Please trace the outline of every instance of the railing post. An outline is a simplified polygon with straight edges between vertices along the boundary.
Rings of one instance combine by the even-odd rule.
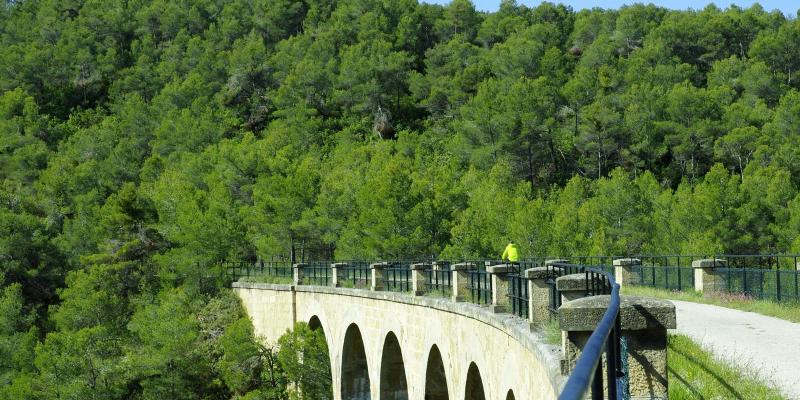
[[[641,268],[634,268],[637,267],[641,267],[642,263],[640,259],[632,258],[613,259],[614,275],[616,281],[621,287],[625,285],[632,285],[636,282],[641,282]]]
[[[411,275],[412,291],[413,296],[423,296],[428,290],[427,277],[426,279],[425,270],[429,268],[435,269],[438,266],[431,266],[431,264],[421,263],[415,263],[410,266],[411,271]]]
[[[539,326],[549,321],[550,316],[548,307],[550,300],[550,291],[549,286],[546,282],[548,277],[548,269],[545,267],[536,267],[525,270],[524,275],[528,280],[528,312],[530,327]]]
[[[370,291],[381,291],[385,290],[384,273],[385,273],[384,269],[388,267],[388,263],[383,262],[379,263],[375,263],[370,265],[371,273],[371,282]]]
[[[293,281],[294,285],[302,285],[304,281],[304,270],[307,266],[307,264],[303,263],[295,263],[297,264],[293,264]]]
[[[606,281],[600,278],[600,275],[591,275],[587,278],[587,273],[579,273],[575,274],[565,275],[556,279],[556,289],[560,294],[562,299],[562,303],[573,300],[579,299],[588,296],[589,289],[598,287],[602,284],[607,285]]]
[[[544,265],[545,267],[550,266],[556,264],[565,264],[569,263],[569,260],[565,259],[549,259],[544,261]]]
[[[715,271],[715,267],[724,267],[728,261],[721,259],[703,259],[701,260],[695,260],[692,262],[692,266],[694,274],[694,290],[700,292],[711,292],[716,290],[717,282],[719,278]]]
[[[331,263],[331,287],[341,287],[342,282],[346,280],[346,269],[348,265],[347,263]]]
[[[492,302],[490,308],[491,311],[495,313],[507,313],[510,309],[510,301],[508,296],[509,290],[509,280],[508,276],[513,270],[512,265],[506,264],[500,264],[502,265],[487,266],[486,269],[487,273],[491,274],[490,278],[492,283]]]
[[[452,298],[453,302],[463,302],[467,300],[467,295],[470,291],[469,280],[469,271],[476,269],[475,264],[467,262],[468,263],[459,263],[451,266]]]
[[[622,336],[627,344],[627,355],[623,361],[627,361],[630,398],[645,399],[668,399],[667,330],[676,328],[675,306],[670,301],[634,296],[621,296],[619,315]],[[610,295],[587,297],[564,303],[559,310],[559,322],[562,333],[563,350],[565,358],[562,367],[564,373],[571,372],[587,341],[610,305]],[[613,363],[604,362],[605,367]]]

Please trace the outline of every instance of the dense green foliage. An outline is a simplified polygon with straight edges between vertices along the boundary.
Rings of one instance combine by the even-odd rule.
[[[254,348],[240,348],[224,336],[252,337],[234,301],[201,280],[212,260],[269,257],[297,249],[310,258],[498,257],[506,238],[515,238],[524,255],[800,251],[800,21],[756,7],[684,12],[640,5],[614,10],[574,10],[547,3],[530,9],[505,0],[496,14],[477,13],[469,0],[455,0],[445,7],[404,0],[290,0],[172,1],[25,0],[0,2],[0,361],[0,398],[191,398],[270,397],[269,389],[238,362]]]

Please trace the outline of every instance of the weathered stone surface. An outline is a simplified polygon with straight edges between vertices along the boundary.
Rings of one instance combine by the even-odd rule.
[[[549,260],[545,260],[544,265],[547,266],[555,264],[565,264],[569,263],[569,260],[565,259],[551,259]]]
[[[556,279],[556,286],[559,291],[567,291],[582,290],[586,290],[587,286],[587,279],[585,273],[574,274],[561,276]]]
[[[668,399],[668,376],[666,351],[667,345],[667,337],[666,330],[630,331],[623,330],[622,334],[627,342],[628,356],[628,377],[631,399]],[[592,332],[582,331],[577,332],[565,332],[562,339],[564,346],[564,372],[568,374],[573,368]],[[602,376],[606,376],[606,365]]]
[[[620,310],[622,334],[627,343],[628,378],[631,398],[650,399],[666,399],[668,392],[667,367],[667,329],[675,328],[675,309],[673,304],[667,301],[637,296],[622,296]],[[559,310],[559,321],[562,331],[565,358],[564,363],[567,371],[571,371],[589,337],[605,313],[610,301],[610,296],[593,296],[565,303]]]
[[[346,273],[345,269],[349,265],[346,263],[331,263],[331,286],[336,287],[340,287],[342,282],[346,280]]]
[[[595,286],[606,283],[597,276],[591,275],[588,276],[584,273],[579,273],[577,274],[572,274],[559,277],[556,280],[556,287],[562,298],[562,302],[572,301],[587,296],[587,288],[593,288],[592,284],[587,285],[587,279],[595,279]]]
[[[675,305],[667,300],[636,296],[621,296],[620,313],[622,330],[674,329],[676,325]],[[604,315],[610,302],[610,295],[595,296],[587,297],[565,303],[559,308],[559,323],[563,331],[593,331]]]
[[[364,341],[372,398],[378,398],[380,390],[382,351],[389,331],[395,334],[401,347],[407,379],[409,399],[421,399],[425,397],[426,369],[431,348],[436,345],[442,355],[449,399],[464,398],[468,368],[473,361],[480,371],[488,399],[505,399],[507,390],[513,390],[516,399],[555,399],[565,379],[559,371],[560,348],[543,343],[542,337],[529,329],[527,322],[505,314],[492,314],[486,308],[468,303],[454,303],[446,299],[410,296],[391,292],[374,292],[344,288],[237,283],[233,286],[253,322],[256,335],[273,344],[296,321],[309,322],[313,316],[319,319],[328,344],[334,385],[334,400],[341,400],[342,355],[345,334],[350,323],[357,326]]]
[[[640,270],[635,267],[641,266],[641,260],[633,258],[625,258],[621,259],[617,259],[613,261],[615,282],[621,286],[640,282],[641,280]]]
[[[431,268],[432,268],[432,264],[424,263],[414,263],[416,264],[411,264],[410,267],[411,270],[425,270]]]
[[[383,263],[375,263],[370,265],[371,273],[371,291],[381,291],[385,289],[384,274],[384,269],[389,267],[388,263],[381,262]]]
[[[637,265],[641,265],[641,261],[640,259],[632,258],[619,258],[621,259],[617,259],[613,260],[613,266],[626,266]]]
[[[715,273],[714,269],[724,267],[728,264],[726,260],[716,259],[704,259],[702,260],[695,260],[691,263],[694,270],[695,291],[708,292],[714,291],[720,282],[720,278]]]
[[[588,286],[591,287],[591,283],[587,286],[587,279],[592,279],[593,279],[598,283],[605,283],[605,280],[596,276],[589,275],[588,278],[586,273],[580,273],[576,274],[573,274],[561,276],[556,279],[556,286],[559,291],[572,291],[576,290],[585,291]]]
[[[427,278],[424,272],[425,268],[412,268],[411,272],[412,292],[414,296],[421,296],[425,294],[428,290]],[[424,264],[414,264],[412,266],[426,265]]]
[[[727,263],[727,260],[719,259],[703,259],[701,260],[695,260],[691,263],[693,268],[706,268],[725,267]]]
[[[469,283],[469,276],[468,271],[473,270],[472,264],[455,264],[451,273],[452,299],[455,302],[461,302],[465,301],[470,290]]]
[[[297,264],[293,264],[293,280],[294,284],[298,285],[303,283],[304,277],[304,270],[307,266],[307,264],[303,263],[295,263]]]
[[[531,276],[535,276],[535,278],[529,278],[528,283],[528,315],[531,326],[539,326],[549,322],[550,316],[549,306],[550,300],[550,288],[546,281],[546,275],[536,273],[532,273]],[[526,271],[526,274],[530,269]]]
[[[532,279],[546,279],[552,271],[545,267],[535,267],[524,270],[524,274],[525,278]]]
[[[513,266],[508,264],[501,264],[497,265],[487,266],[486,269],[487,272],[493,274],[507,274],[515,271]]]
[[[452,271],[471,270],[477,269],[477,268],[476,264],[472,263],[459,263],[451,265],[451,269]]]
[[[507,313],[510,309],[510,300],[507,295],[509,291],[509,285],[508,270],[509,266],[500,266],[496,267],[487,267],[487,270],[492,269],[504,272],[491,272],[492,292],[492,303],[489,308],[496,313]]]
[[[796,270],[799,271],[800,271],[800,262],[797,262],[796,266]]]

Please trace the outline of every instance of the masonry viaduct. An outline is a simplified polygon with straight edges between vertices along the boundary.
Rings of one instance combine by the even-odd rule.
[[[432,399],[502,400],[515,399],[553,399],[564,379],[560,372],[557,346],[544,344],[539,336],[531,332],[527,322],[504,314],[495,314],[483,307],[467,303],[454,303],[447,299],[409,296],[403,294],[330,287],[282,285],[236,282],[234,287],[252,320],[257,334],[273,343],[299,320],[323,329],[329,349],[332,371],[334,399]]]
[[[547,309],[549,290],[544,279],[545,268],[530,268],[522,274],[527,282],[528,319],[508,314],[508,294],[507,266],[486,267],[486,273],[491,276],[492,300],[488,307],[464,301],[465,274],[471,265],[454,265],[452,271],[452,293],[450,297],[424,296],[422,270],[411,267],[411,290],[406,293],[383,291],[380,265],[371,265],[371,287],[365,290],[338,287],[334,263],[333,279],[328,286],[302,285],[302,266],[294,266],[294,284],[234,282],[232,286],[253,322],[255,333],[269,343],[274,343],[298,322],[307,322],[312,329],[322,329],[328,346],[335,400],[482,400],[553,399],[559,396],[567,378],[563,372],[569,372],[587,340],[609,305],[609,296],[584,297],[583,287],[588,287],[584,273],[558,277],[558,292],[565,302],[559,309],[559,323],[562,334],[562,345],[547,344],[540,332],[530,328],[550,318]],[[666,398],[666,329],[675,325],[674,305],[647,299],[629,298],[622,301],[618,322],[627,341],[627,355],[631,396],[639,398]],[[624,268],[625,263],[614,262],[617,268]]]

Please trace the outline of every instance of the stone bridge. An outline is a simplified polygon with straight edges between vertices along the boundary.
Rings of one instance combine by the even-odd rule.
[[[324,332],[329,351],[334,400],[478,400],[555,399],[559,394],[593,332],[609,309],[611,297],[597,291],[603,287],[610,289],[613,280],[558,260],[549,260],[546,267],[520,268],[507,265],[487,266],[479,272],[475,263],[454,264],[444,271],[427,264],[411,264],[400,278],[386,274],[393,269],[384,263],[371,264],[365,289],[340,288],[346,276],[346,264],[334,263],[329,266],[293,265],[292,284],[236,282],[232,285],[251,318],[257,335],[271,344],[300,321]],[[645,298],[624,297],[615,312],[618,333],[624,337],[626,368],[618,377],[623,377],[625,391],[633,398],[663,399],[667,397],[666,329],[675,327],[675,312],[672,303]],[[550,320],[550,307],[558,307],[558,323],[563,336],[560,346],[545,343],[539,328]],[[614,260],[613,270],[620,283],[631,281],[638,259]],[[483,306],[474,303],[476,274],[489,279],[483,289],[491,294]],[[436,274],[448,276],[449,297],[437,296],[429,285]],[[387,291],[386,283],[405,284],[402,292]],[[602,379],[595,375],[595,381],[603,391]],[[573,273],[574,266],[584,272]],[[326,286],[303,284],[317,282]]]
[[[555,398],[564,380],[559,367],[560,347],[543,343],[541,336],[532,332],[527,321],[510,315],[493,313],[488,308],[468,303],[454,302],[444,298],[421,297],[398,293],[318,286],[288,285],[236,282],[232,286],[240,298],[253,322],[256,334],[273,343],[297,322],[308,322],[312,328],[322,328],[328,344],[331,365],[334,399],[411,399],[428,400],[460,399],[473,400],[546,399]]]

